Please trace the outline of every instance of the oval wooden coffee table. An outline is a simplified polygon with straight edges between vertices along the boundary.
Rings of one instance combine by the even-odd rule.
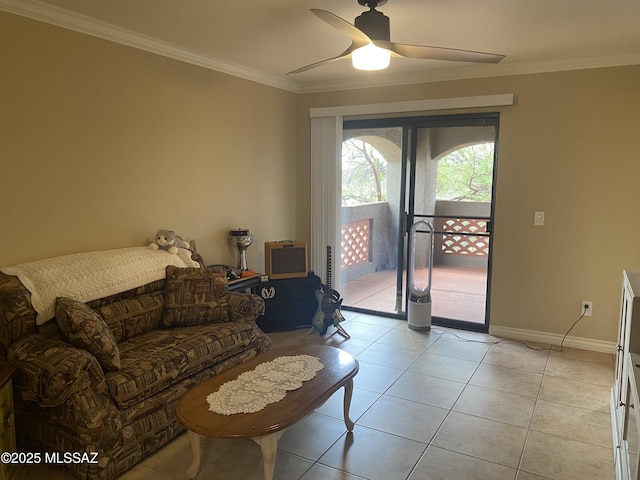
[[[193,461],[187,472],[188,478],[194,478],[200,469],[201,459],[201,437],[228,438],[251,438],[261,447],[265,480],[272,480],[274,471],[278,440],[286,428],[291,426],[311,413],[325,402],[340,388],[344,386],[344,419],[347,430],[352,431],[355,423],[348,417],[353,389],[353,379],[358,371],[358,362],[353,356],[337,348],[320,345],[294,345],[274,348],[265,353],[232,368],[192,388],[182,397],[177,406],[177,418],[187,428],[193,455]],[[252,370],[259,364],[273,360],[279,356],[309,355],[319,358],[324,367],[313,379],[305,382],[296,390],[288,391],[284,399],[268,405],[260,412],[245,414],[221,415],[210,411],[206,398],[212,393],[216,392],[222,384],[235,379],[241,374]]]

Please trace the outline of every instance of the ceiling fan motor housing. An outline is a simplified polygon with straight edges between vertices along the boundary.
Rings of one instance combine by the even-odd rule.
[[[374,9],[379,6],[382,6],[387,3],[387,0],[357,0],[360,5],[369,7],[370,9]]]
[[[359,16],[355,18],[354,26],[364,33],[372,40],[379,40],[390,41],[390,22],[389,17],[385,16],[383,13],[376,10],[371,10],[364,12]]]

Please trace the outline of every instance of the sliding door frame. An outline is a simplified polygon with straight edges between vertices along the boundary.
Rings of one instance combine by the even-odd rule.
[[[418,132],[422,129],[468,127],[494,127],[495,131],[493,139],[494,147],[490,215],[488,219],[488,236],[492,235],[490,229],[494,224],[495,202],[495,193],[497,177],[497,156],[499,125],[499,112],[484,112],[480,113],[440,115],[410,116],[357,120],[344,120],[343,130],[357,130],[395,128],[402,128],[401,180],[398,203],[399,207],[398,218],[402,219],[404,214],[405,221],[399,220],[397,237],[396,286],[396,313],[343,305],[346,310],[397,318],[406,319],[408,301],[403,288],[408,280],[403,268],[407,261],[407,235],[411,225],[419,218],[436,218],[436,215],[426,215],[416,212],[415,200],[417,151],[418,147]],[[489,245],[489,252],[487,266],[487,283],[485,303],[484,323],[434,317],[434,322],[442,325],[459,327],[469,330],[488,331],[490,304],[490,287],[493,241]]]
[[[327,244],[336,252],[340,246],[340,225],[341,221],[340,206],[341,193],[340,176],[342,133],[343,118],[355,119],[362,116],[386,115],[390,116],[409,116],[418,112],[425,116],[434,111],[445,110],[506,107],[514,104],[514,94],[499,94],[471,97],[460,97],[433,99],[391,103],[311,108],[309,112],[311,123],[311,226],[310,267],[322,278],[326,278],[326,260],[324,256]],[[333,277],[336,285],[340,285],[340,270],[336,268]],[[496,138],[496,153],[498,147]]]

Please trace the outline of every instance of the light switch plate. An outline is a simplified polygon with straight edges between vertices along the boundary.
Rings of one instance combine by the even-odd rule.
[[[534,215],[534,225],[537,226],[544,226],[545,218],[545,212],[540,211],[536,211]]]

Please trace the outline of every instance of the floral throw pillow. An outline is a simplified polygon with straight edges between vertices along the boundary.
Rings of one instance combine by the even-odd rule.
[[[65,297],[60,297],[56,299],[56,321],[69,342],[78,347],[83,348],[93,354],[105,370],[120,370],[121,366],[120,355],[117,343],[111,331],[101,316],[84,303]]]
[[[183,268],[172,266],[166,266],[166,283],[164,299],[164,306],[165,310],[163,320],[165,326],[181,326],[196,325],[229,321],[228,308],[228,286],[226,276],[207,269],[195,268]]]

